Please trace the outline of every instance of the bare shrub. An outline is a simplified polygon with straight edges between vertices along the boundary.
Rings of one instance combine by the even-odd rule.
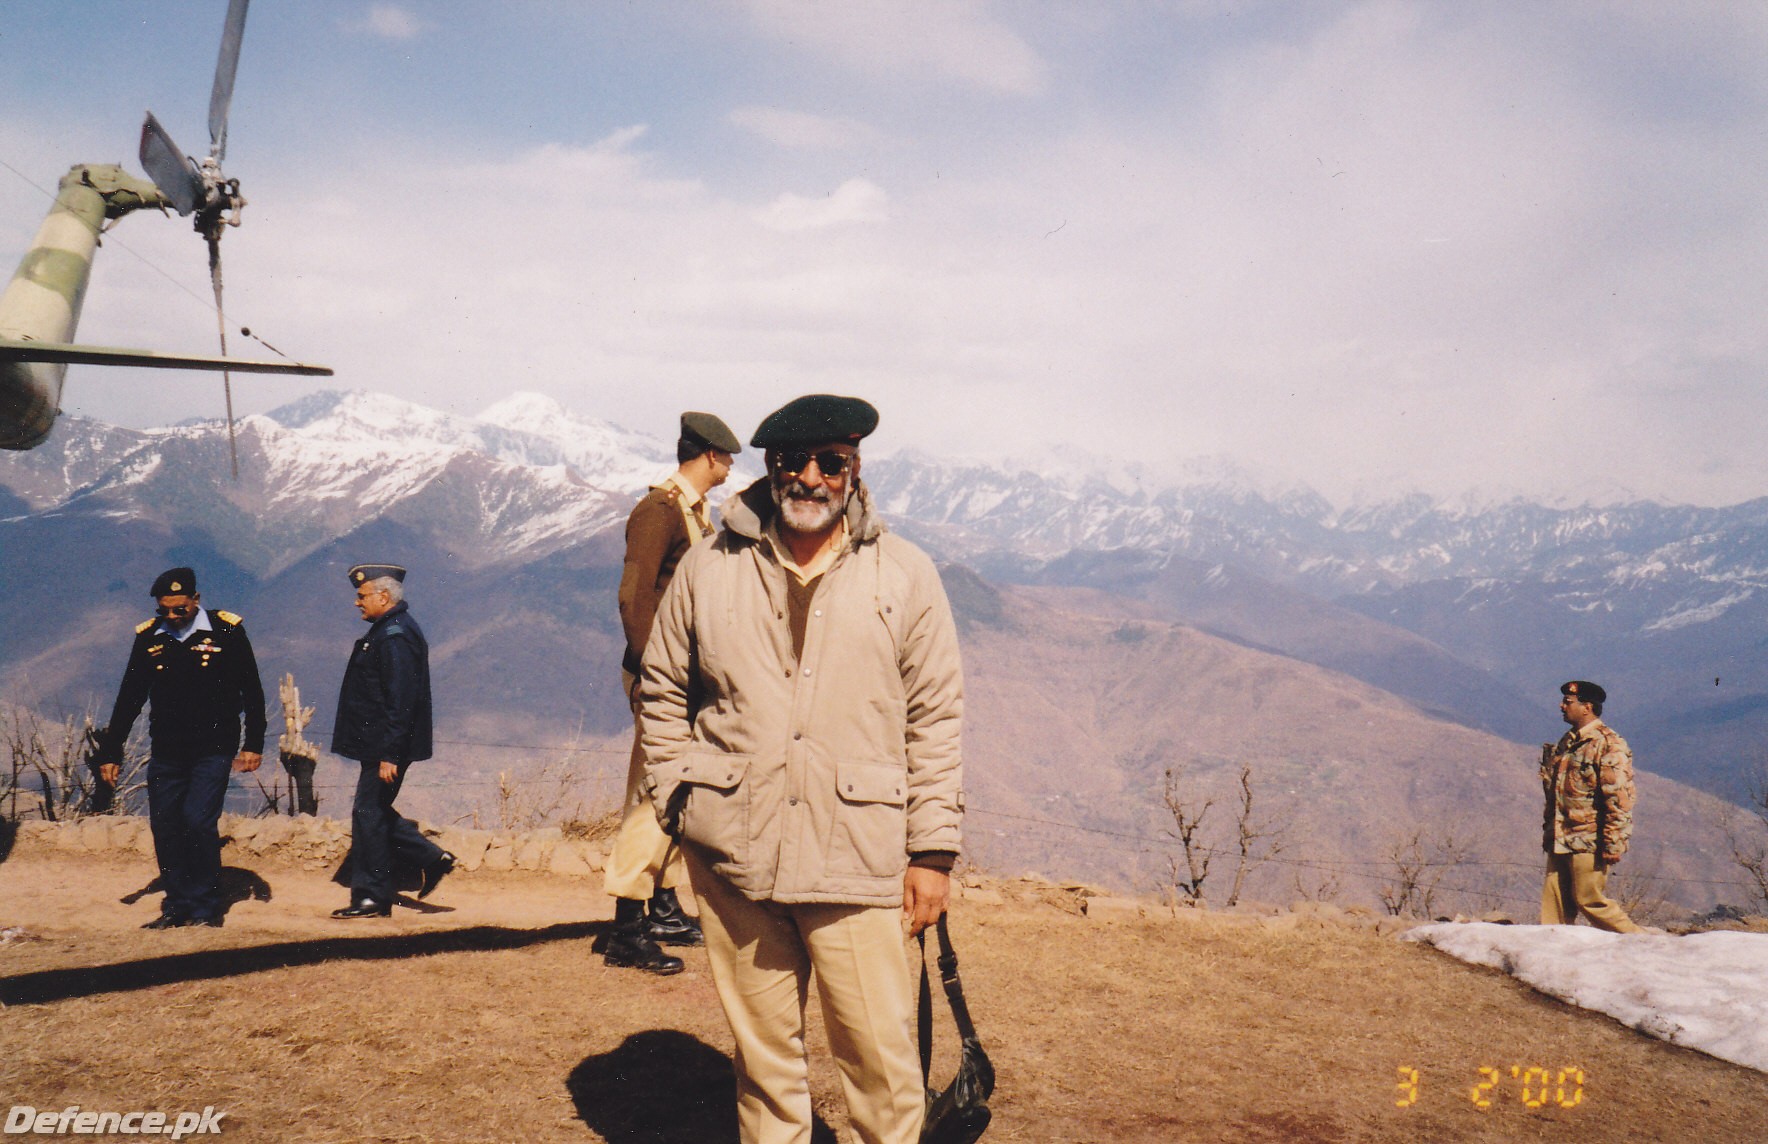
[[[138,735],[132,735],[124,750],[118,783],[114,789],[102,783],[89,761],[96,746],[97,731],[91,712],[52,721],[32,708],[11,704],[0,707],[0,750],[6,751],[7,763],[0,775],[0,815],[15,821],[33,815],[52,821],[63,821],[100,813],[137,813],[145,801],[145,769],[148,756]]]
[[[1234,870],[1225,904],[1230,907],[1238,904],[1249,874],[1282,852],[1288,824],[1280,819],[1275,821],[1255,810],[1254,768],[1247,762],[1239,767],[1232,838],[1227,846],[1211,846],[1202,833],[1203,823],[1215,800],[1203,796],[1186,763],[1165,770],[1161,801],[1172,821],[1166,836],[1179,841],[1181,854],[1167,855],[1168,879],[1166,888],[1171,892],[1173,904],[1200,905],[1206,902],[1204,890],[1213,857],[1223,853],[1234,857]]]
[[[1383,856],[1391,868],[1391,877],[1377,893],[1382,905],[1390,915],[1436,917],[1439,906],[1447,909],[1451,895],[1460,895],[1477,900],[1496,896],[1496,892],[1461,881],[1471,873],[1478,849],[1462,828],[1451,825],[1439,828],[1417,827],[1401,830],[1390,839]]]
[[[613,833],[606,825],[610,815],[594,813],[586,793],[592,785],[584,769],[584,751],[580,750],[582,735],[580,727],[568,741],[529,775],[517,775],[507,770],[499,770],[494,800],[490,807],[475,807],[460,819],[475,828],[519,833],[551,825],[559,826],[566,836],[589,839]],[[619,811],[612,815],[613,829],[618,829]]]
[[[1768,910],[1768,763],[1759,757],[1751,766],[1746,776],[1748,796],[1747,813],[1727,812],[1720,824],[1734,863],[1746,874],[1745,888],[1753,910]]]

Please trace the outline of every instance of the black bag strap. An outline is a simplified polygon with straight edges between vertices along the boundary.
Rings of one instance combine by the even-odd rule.
[[[940,914],[935,927],[939,944],[938,965],[943,985],[960,1038],[964,1041],[976,1041],[976,1033],[967,1005],[958,971],[958,959],[950,938],[946,914]],[[930,1077],[932,1049],[932,1007],[930,981],[926,958],[926,937],[924,929],[917,937],[920,944],[921,962],[918,1008],[918,1041],[924,1088]]]

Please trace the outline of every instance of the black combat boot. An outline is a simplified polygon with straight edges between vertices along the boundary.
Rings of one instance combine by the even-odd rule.
[[[615,917],[603,949],[604,960],[607,965],[640,969],[661,976],[672,975],[683,971],[684,961],[665,953],[649,935],[644,901],[617,897]]]
[[[689,947],[703,946],[703,936],[698,922],[683,912],[674,889],[658,888],[650,900],[648,910],[648,935],[659,944]]]

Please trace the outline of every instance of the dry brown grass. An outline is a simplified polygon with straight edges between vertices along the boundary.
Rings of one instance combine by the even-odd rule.
[[[254,862],[274,900],[237,904],[225,929],[141,933],[158,900],[118,903],[150,875],[143,860],[24,853],[0,865],[0,927],[21,926],[39,938],[0,945],[0,1102],[107,1110],[225,1107],[224,1138],[242,1141],[675,1141],[710,1144],[733,1140],[729,1040],[700,952],[689,951],[687,972],[666,980],[604,968],[588,947],[608,901],[585,885],[539,876],[457,875],[435,898],[451,912],[397,911],[391,922],[335,923],[325,916],[345,891],[310,873]],[[1008,882],[1004,902],[960,902],[955,929],[973,1009],[1000,1076],[990,1141],[1758,1141],[1768,1138],[1768,1082],[1761,1074],[1655,1041],[1424,948],[1326,920],[1284,915],[1269,921],[1201,915],[1107,924],[1075,915],[1059,890]],[[1510,1065],[1584,1068],[1587,1079],[1578,1108],[1524,1107]],[[829,1125],[843,1126],[837,1083],[813,1021],[818,1108]],[[1415,1067],[1424,1079],[1415,1107],[1396,1108],[1396,1069]],[[1489,1110],[1467,1098],[1482,1065],[1504,1070]]]

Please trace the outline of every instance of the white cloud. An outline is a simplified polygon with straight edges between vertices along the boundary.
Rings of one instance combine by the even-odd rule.
[[[584,412],[645,428],[695,406],[751,422],[796,392],[833,389],[873,396],[886,414],[880,437],[949,453],[1030,451],[1051,440],[1171,465],[1186,455],[1224,454],[1339,497],[1352,487],[1497,488],[1545,495],[1613,485],[1706,502],[1744,499],[1768,487],[1768,456],[1756,446],[1768,421],[1768,283],[1757,267],[1768,240],[1768,155],[1759,146],[1765,18],[1721,7],[1689,25],[1619,9],[1382,4],[1346,4],[1275,36],[1216,36],[1179,65],[1139,58],[1121,23],[1068,48],[1097,70],[1140,63],[1134,83],[1112,87],[1065,57],[1033,115],[991,93],[940,87],[934,119],[844,75],[718,87],[686,110],[661,86],[592,121],[599,142],[520,147],[450,128],[429,144],[394,135],[406,121],[383,116],[378,131],[327,132],[324,155],[241,154],[253,204],[227,242],[229,310],[291,354],[339,366],[339,381],[470,411],[513,387],[542,390]],[[93,341],[200,353],[213,344],[214,319],[119,249],[139,244],[206,297],[200,242],[174,219],[126,219],[101,253],[81,332]],[[75,371],[68,407],[142,423],[213,406],[209,379],[129,385]],[[885,125],[889,146],[838,149],[850,119],[777,110],[809,107]],[[264,409],[301,383],[262,379],[234,386],[244,409]],[[15,188],[8,220],[21,250],[44,205]],[[731,149],[727,122],[795,147]],[[43,149],[28,133],[0,119],[0,138]],[[51,179],[66,165],[58,142],[53,160],[29,165]],[[1567,449],[1571,432],[1592,434],[1590,448]]]
[[[882,189],[864,179],[855,178],[847,181],[822,198],[811,198],[789,193],[781,195],[758,215],[759,222],[771,229],[786,232],[820,229],[845,224],[876,222],[887,220],[888,197]]]
[[[876,141],[879,133],[865,123],[852,119],[817,115],[764,106],[745,106],[734,109],[727,117],[729,122],[780,147],[799,149],[848,150]]]
[[[400,41],[413,39],[422,32],[424,25],[417,15],[404,6],[388,3],[376,3],[371,5],[368,11],[356,27],[370,34],[384,39]]]
[[[1004,21],[993,17],[990,5],[976,0],[919,0],[907,5],[886,0],[843,0],[831,4],[817,0],[747,0],[747,7],[757,26],[778,38],[826,55],[840,63],[874,75],[899,76],[929,73],[984,90],[1013,95],[1029,95],[1043,90],[1048,70],[1038,53]]]

